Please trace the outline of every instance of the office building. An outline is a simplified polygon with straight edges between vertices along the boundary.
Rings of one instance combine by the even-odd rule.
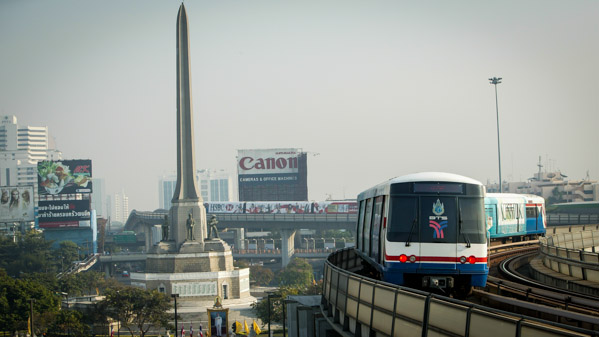
[[[204,202],[229,201],[234,201],[236,195],[233,176],[230,173],[223,169],[216,170],[212,169],[201,169],[197,171],[197,178],[199,185],[200,194]],[[174,194],[174,190],[176,186],[176,175],[164,175],[159,181],[159,208],[168,210],[171,206],[171,200]]]
[[[35,189],[34,193],[37,194],[37,162],[43,160],[62,160],[62,153],[57,150],[49,148],[48,141],[48,127],[22,126],[18,125],[17,116],[0,116],[0,186],[33,185]]]

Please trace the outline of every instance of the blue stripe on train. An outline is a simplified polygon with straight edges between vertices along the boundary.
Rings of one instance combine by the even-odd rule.
[[[471,286],[484,287],[486,284],[488,273],[488,267],[486,263],[468,264],[452,264],[426,263],[426,267],[421,268],[420,263],[408,263],[386,262],[386,265],[383,269],[383,277],[384,281],[395,284],[402,285],[404,284],[404,274],[435,275],[439,276],[444,275],[450,276],[453,275],[471,275]]]

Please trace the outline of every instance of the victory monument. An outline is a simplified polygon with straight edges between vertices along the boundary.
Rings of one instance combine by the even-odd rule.
[[[146,273],[131,273],[131,285],[149,289],[156,289],[169,295],[178,293],[181,300],[212,301],[217,295],[224,300],[249,297],[249,269],[234,269],[231,248],[216,235],[208,235],[205,207],[197,186],[195,163],[193,120],[190,71],[188,22],[185,6],[181,4],[177,19],[177,182],[169,214],[161,226],[156,226],[162,234],[162,240],[148,252],[146,262]]]

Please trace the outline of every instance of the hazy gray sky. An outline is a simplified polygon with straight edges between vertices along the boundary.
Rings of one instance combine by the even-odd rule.
[[[495,92],[487,78],[495,76],[505,79],[498,87],[503,177],[508,180],[524,180],[536,172],[539,155],[551,169],[559,169],[572,179],[599,178],[599,1],[350,1],[186,1],[189,22],[197,168],[236,169],[236,149],[297,147],[320,155],[308,157],[309,198],[320,201],[330,194],[335,198],[352,198],[364,189],[389,178],[419,171],[444,171],[466,175],[484,182],[498,180]],[[176,170],[176,120],[175,27],[179,1],[0,0],[0,115],[17,115],[20,125],[47,125],[65,159],[92,158],[95,177],[105,178],[107,193],[125,190],[132,209],[152,210],[158,207],[158,178]]]

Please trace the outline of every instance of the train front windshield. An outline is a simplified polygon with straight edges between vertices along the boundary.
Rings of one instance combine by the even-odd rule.
[[[484,209],[482,197],[467,197],[423,195],[419,196],[393,196],[391,200],[387,240],[395,242],[455,243],[486,243],[486,237],[484,222]]]

